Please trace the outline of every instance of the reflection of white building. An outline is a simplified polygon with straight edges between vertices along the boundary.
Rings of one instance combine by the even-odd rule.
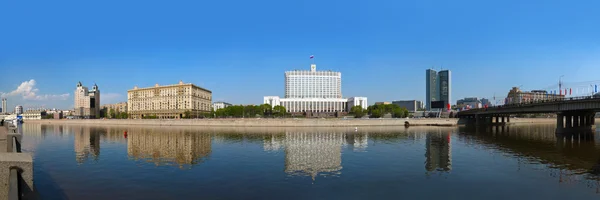
[[[304,175],[311,176],[313,179],[321,173],[326,173],[339,174],[342,168],[341,163],[341,148],[344,141],[344,133],[293,133],[287,132],[285,138],[285,172],[294,175]]]
[[[353,151],[358,152],[365,152],[368,146],[368,134],[362,133],[351,133],[349,134],[345,134],[345,145],[352,147]]]
[[[427,171],[450,171],[452,168],[452,147],[450,139],[450,133],[446,134],[438,133],[428,133],[426,136],[426,160],[425,167]]]
[[[288,112],[295,113],[308,112],[323,113],[346,112],[351,108],[348,104],[349,100],[342,97],[341,86],[341,72],[327,71],[316,71],[316,64],[312,64],[310,71],[306,70],[285,71],[285,99],[278,96],[264,96],[264,103],[273,106],[281,105],[285,107]],[[362,97],[353,101],[353,105],[358,105],[358,102],[364,102],[364,105],[367,105],[367,97]]]

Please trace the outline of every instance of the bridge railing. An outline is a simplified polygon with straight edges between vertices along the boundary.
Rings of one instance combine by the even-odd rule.
[[[591,96],[587,96],[571,97],[567,97],[552,99],[545,99],[530,101],[518,103],[512,103],[496,106],[488,107],[487,109],[509,108],[516,108],[525,106],[538,105],[542,105],[547,103],[549,104],[553,104],[559,102],[567,102],[572,101],[589,100],[600,99],[600,95],[595,95]],[[486,108],[474,108],[476,109],[463,110],[459,112],[468,111],[475,111],[486,110]]]
[[[5,187],[0,187],[0,199],[16,200],[21,199],[36,199],[38,195],[34,192],[33,181],[33,160],[30,153],[22,153],[21,146],[22,133],[20,132],[20,128],[10,123],[5,123],[4,126],[0,126],[0,146],[5,145],[6,149],[0,152],[0,177],[9,178],[6,181]]]

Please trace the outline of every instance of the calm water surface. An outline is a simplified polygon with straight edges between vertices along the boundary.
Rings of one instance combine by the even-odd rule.
[[[24,124],[23,150],[34,154],[34,175],[36,188],[45,199],[400,199],[600,199],[600,180],[596,174],[600,174],[600,134],[583,135],[573,139],[554,136],[554,125],[512,126],[502,130],[476,130],[464,128],[413,128],[395,127],[353,128],[237,128],[135,127],[120,126],[108,127]]]

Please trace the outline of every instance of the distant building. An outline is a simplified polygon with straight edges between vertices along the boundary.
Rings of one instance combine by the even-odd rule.
[[[23,120],[39,120],[43,119],[46,115],[47,114],[46,111],[42,110],[29,110],[25,112],[22,115]]]
[[[393,104],[391,102],[375,102],[375,105],[386,105]]]
[[[7,100],[8,99],[4,98],[2,100],[2,111],[3,113],[7,113],[9,112],[7,108]]]
[[[73,114],[78,118],[100,118],[100,92],[97,85],[95,83],[91,91],[88,90],[88,88],[83,86],[81,82],[78,82],[77,87],[75,91],[74,108],[75,113]]]
[[[566,96],[562,94],[556,94],[550,93],[544,90],[521,91],[518,87],[513,87],[509,92],[506,99],[505,100],[505,104],[516,104],[534,102],[538,102],[547,100],[562,99]]]
[[[222,109],[232,105],[232,104],[225,102],[214,102],[212,105],[214,111],[219,110],[217,109]]]
[[[179,84],[172,85],[160,86],[157,83],[154,87],[142,88],[134,87],[134,89],[128,91],[128,97],[127,106],[129,117],[132,118],[140,119],[145,117],[154,116],[161,119],[175,119],[187,117],[197,117],[204,113],[211,111],[212,91],[197,86],[191,83],[184,83],[180,80]],[[187,112],[191,116],[185,116]]]
[[[19,115],[22,114],[23,114],[23,107],[21,105],[17,105],[15,108],[15,114]]]
[[[489,99],[483,98],[481,100],[481,104],[485,106],[485,105],[492,106],[492,104]]]
[[[285,71],[285,97],[281,98],[278,96],[265,96],[262,103],[269,104],[273,107],[279,105],[284,106],[289,113],[296,114],[306,114],[307,116],[320,117],[336,115],[350,111],[349,99],[342,97],[341,84],[341,72],[329,71],[316,71],[316,64],[311,64],[310,71],[306,70]],[[355,97],[351,105],[363,105],[359,101],[366,102],[366,97]]]
[[[348,98],[348,106],[346,106],[350,109],[355,106],[360,106],[364,109],[367,109],[368,107],[367,98],[365,97],[350,97],[352,98]]]
[[[427,110],[432,110],[431,106],[433,101],[444,101],[444,105],[451,103],[451,72],[448,70],[443,70],[439,72],[429,68],[426,72],[426,104]],[[446,110],[446,108],[443,109]]]
[[[53,113],[53,118],[56,119],[62,119],[63,117],[63,112],[61,111],[57,111]]]
[[[477,108],[482,108],[483,106],[482,101],[480,100],[476,97],[469,97],[463,99],[457,100],[456,105],[459,108],[467,108],[467,107],[472,109]]]
[[[422,101],[414,100],[402,100],[398,101],[394,101],[391,103],[397,105],[402,108],[406,108],[409,112],[415,112],[423,108],[423,103]]]
[[[121,103],[110,104],[106,104],[102,105],[102,109],[105,117],[116,117],[114,116],[110,116],[111,112],[111,110],[114,111],[115,114],[120,113],[127,113],[128,111],[127,106],[127,102],[119,102]]]

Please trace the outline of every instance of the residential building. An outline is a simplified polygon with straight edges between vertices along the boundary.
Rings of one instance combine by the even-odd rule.
[[[481,102],[483,106],[484,105],[485,107],[485,105],[492,106],[492,102],[488,99],[484,98],[481,98]]]
[[[15,114],[19,115],[22,114],[23,114],[23,107],[21,105],[17,105],[15,108]]]
[[[482,108],[484,104],[481,103],[483,102],[476,97],[469,97],[463,99],[457,100],[456,105],[459,108],[472,108],[470,109],[478,108]]]
[[[53,113],[53,118],[56,119],[62,119],[63,117],[63,113],[62,111],[58,111]]]
[[[6,98],[2,98],[2,111],[3,113],[7,113],[9,112],[7,108],[7,100]]]
[[[406,108],[409,112],[415,112],[423,108],[423,103],[422,101],[414,100],[402,100],[398,101],[394,101],[391,103],[397,105],[402,108]]]
[[[310,71],[306,70],[285,71],[285,97],[281,98],[278,96],[265,96],[262,101],[274,107],[278,105],[284,106],[289,113],[296,114],[304,114],[308,116],[320,117],[338,115],[348,112],[350,108],[348,104],[348,99],[342,97],[341,84],[341,72],[329,71],[316,71],[316,64],[311,64]],[[356,100],[363,100],[366,104],[366,97],[361,97]],[[355,101],[353,105],[357,104]]]
[[[127,107],[127,102],[119,102],[121,103],[110,104],[106,104],[102,105],[102,109],[104,113],[104,116],[107,117],[112,118],[116,116],[111,116],[111,110],[114,111],[114,114],[121,113],[126,113],[128,112]]]
[[[559,99],[562,99],[566,96],[562,94],[555,94],[542,90],[522,91],[517,87],[513,87],[508,93],[507,97],[505,100],[505,104],[513,104],[528,103],[544,101]]]
[[[74,98],[74,116],[77,118],[100,118],[100,91],[95,83],[91,91],[87,87],[83,86],[81,82],[78,82],[77,87],[75,91]]]
[[[216,110],[225,108],[232,105],[232,104],[225,102],[214,102],[212,105],[213,111],[217,111]]]
[[[25,120],[39,120],[43,119],[46,115],[47,114],[46,111],[42,110],[29,110],[27,111],[26,111],[21,115],[24,121]]]
[[[393,104],[391,102],[375,102],[375,105],[386,105]]]
[[[443,70],[439,72],[429,68],[426,72],[426,104],[427,110],[432,110],[431,106],[433,101],[444,101],[444,105],[451,103],[451,71],[447,70]],[[445,107],[444,110],[448,110]]]
[[[143,88],[139,88],[136,86],[131,90],[128,91],[128,97],[127,106],[129,117],[138,119],[148,117],[156,117],[162,119],[171,119],[188,117],[192,117],[192,118],[200,116],[204,113],[211,111],[212,93],[211,91],[197,86],[191,83],[184,83],[180,80],[179,84],[160,86],[157,84],[153,87]],[[185,116],[189,114],[191,116]]]

